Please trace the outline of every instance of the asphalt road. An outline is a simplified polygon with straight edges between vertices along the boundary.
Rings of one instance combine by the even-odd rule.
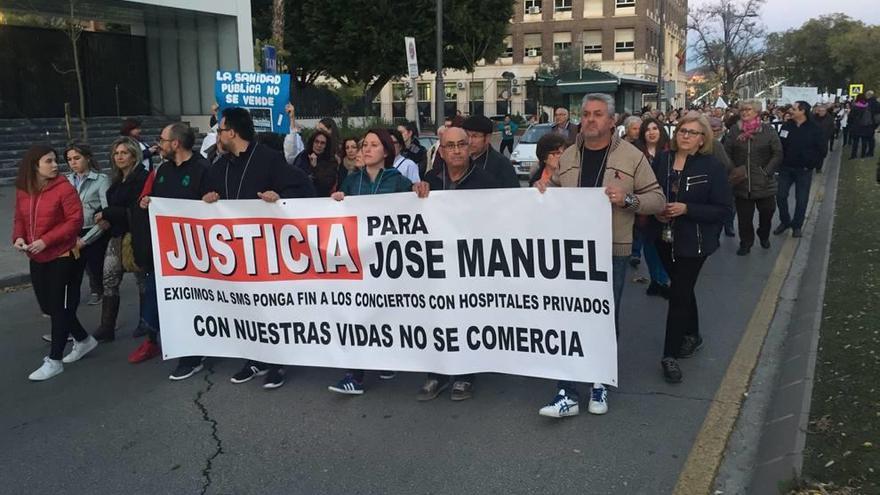
[[[116,342],[103,345],[80,362],[67,366],[63,374],[45,383],[29,383],[26,376],[39,365],[48,348],[38,337],[48,331],[48,320],[40,316],[30,288],[0,295],[0,334],[5,345],[0,346],[0,493],[178,493],[245,494],[249,493],[356,494],[534,493],[649,494],[670,493],[774,262],[779,242],[769,252],[756,247],[749,257],[735,257],[736,241],[725,238],[719,252],[708,261],[697,287],[706,346],[697,357],[683,362],[684,384],[666,385],[659,369],[666,306],[663,300],[644,296],[645,285],[634,282],[630,272],[623,301],[620,349],[620,388],[609,395],[610,412],[604,416],[582,415],[560,421],[541,417],[536,412],[555,392],[552,381],[505,375],[480,375],[475,384],[475,399],[453,404],[446,395],[426,404],[414,400],[423,375],[406,372],[385,383],[368,374],[368,392],[360,397],[337,396],[325,388],[341,376],[339,369],[293,368],[283,389],[265,391],[255,382],[234,386],[228,379],[242,364],[237,360],[209,360],[209,370],[181,383],[166,379],[174,364],[157,360],[139,365],[128,365],[125,357],[137,344],[130,336],[138,303],[132,280],[124,282],[121,332]],[[79,313],[89,329],[97,324],[98,308],[82,307]]]

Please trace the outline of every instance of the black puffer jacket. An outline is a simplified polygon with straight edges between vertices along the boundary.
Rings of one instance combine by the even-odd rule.
[[[742,133],[741,121],[732,127],[724,141],[725,151],[735,167],[746,167],[746,180],[733,187],[733,191],[736,197],[747,199],[760,199],[775,196],[778,188],[774,173],[781,164],[783,159],[782,147],[778,134],[771,125],[761,124],[761,128],[747,140],[740,140],[739,137]]]
[[[699,154],[688,156],[678,181],[672,181],[671,176],[675,155],[674,151],[663,151],[654,160],[652,166],[665,195],[672,201],[687,204],[687,213],[673,220],[673,256],[688,257],[707,257],[717,250],[720,244],[720,235],[723,225],[733,216],[732,194],[724,167],[714,156]],[[662,223],[652,216],[648,231],[652,239],[657,239],[663,227]],[[678,182],[678,194],[670,194],[670,190],[674,187],[674,182]]]

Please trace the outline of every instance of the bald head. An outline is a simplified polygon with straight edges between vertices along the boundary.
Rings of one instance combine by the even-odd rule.
[[[469,143],[467,134],[464,129],[457,127],[450,127],[444,132],[440,138],[440,153],[447,166],[453,170],[467,167],[469,163],[468,143]]]

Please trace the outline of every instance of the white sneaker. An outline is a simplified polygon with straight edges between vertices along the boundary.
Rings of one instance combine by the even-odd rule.
[[[90,334],[87,338],[80,342],[76,341],[73,343],[72,350],[62,359],[63,363],[67,364],[72,363],[77,361],[96,348],[98,343]]]
[[[29,375],[29,380],[34,381],[42,381],[47,380],[63,372],[64,370],[62,361],[50,359],[47,355],[44,359],[43,365],[38,369]]]
[[[591,397],[589,403],[588,409],[591,414],[601,415],[608,413],[607,390],[603,385],[594,385],[591,391]]]
[[[559,418],[578,415],[579,413],[579,405],[577,401],[568,396],[564,389],[560,389],[558,393],[551,402],[543,407],[539,411],[539,415],[548,417]]]

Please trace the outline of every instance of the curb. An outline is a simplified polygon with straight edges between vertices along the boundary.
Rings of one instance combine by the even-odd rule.
[[[0,289],[2,289],[14,286],[30,283],[30,273],[15,273],[13,274],[0,276]]]
[[[827,183],[827,173],[819,181],[815,176],[807,213],[810,228],[804,239],[786,238],[772,271],[768,275],[767,283],[711,405],[682,470],[673,493],[679,495],[698,493],[745,493],[751,480],[749,460],[756,456],[758,444],[753,435],[760,432],[761,420],[758,432],[743,431],[743,424],[763,417],[769,407],[770,399],[757,400],[751,393],[763,384],[774,388],[776,373],[770,369],[770,378],[764,362],[781,325],[787,327],[784,307],[797,299],[797,290],[804,267],[795,265],[795,258],[801,259],[808,253],[818,211],[816,207],[821,201],[820,195]],[[748,435],[755,445],[743,444],[742,435]],[[731,481],[738,486],[733,491],[729,490]]]

